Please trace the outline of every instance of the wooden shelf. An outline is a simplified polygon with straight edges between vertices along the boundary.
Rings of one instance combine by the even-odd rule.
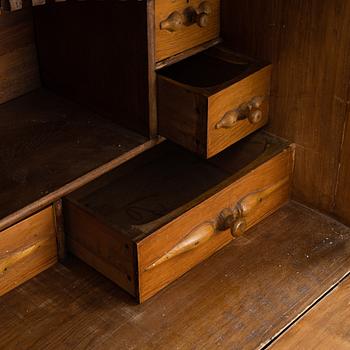
[[[43,89],[40,89],[0,106],[0,230],[66,194],[129,159],[157,142],[157,140],[150,141],[146,138],[137,134],[101,117],[82,107]]]
[[[130,297],[112,283],[84,264],[74,259],[64,266],[59,264],[0,298],[0,348],[15,348],[19,344],[24,348],[37,348],[54,349],[60,348],[119,349],[129,348],[142,349],[191,349],[195,348],[208,349],[254,349],[262,347],[273,339],[349,271],[350,265],[350,229],[333,220],[295,203],[290,203],[209,259],[192,270],[145,304],[136,305]]]

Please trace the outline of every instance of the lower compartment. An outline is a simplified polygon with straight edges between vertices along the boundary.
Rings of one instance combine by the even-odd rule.
[[[350,266],[350,229],[327,217],[294,202],[290,202],[266,219],[179,279],[163,291],[142,305],[136,305],[131,297],[98,273],[74,257],[67,260],[64,265],[57,264],[25,284],[0,298],[0,349],[7,349],[32,349],[38,348],[47,350],[68,349],[82,349],[97,350],[133,348],[165,350],[177,349],[264,349],[281,334],[288,335],[289,325],[348,273]],[[312,327],[312,334],[297,338],[299,342],[282,341],[280,349],[311,349],[322,332],[330,342],[325,343],[327,349],[343,349],[336,340],[342,337],[344,349],[349,348],[347,298],[343,298],[344,307]],[[304,321],[298,328],[304,336]],[[318,342],[316,349],[322,348]],[[337,322],[342,319],[342,326]],[[315,341],[310,342],[311,335]]]
[[[264,133],[256,133],[209,160],[204,160],[170,143],[164,143],[139,156],[67,197],[64,203],[65,218],[68,244],[72,252],[122,287],[143,302],[196,265],[239,236],[246,230],[276,210],[288,200],[293,162],[293,148],[287,143]]]

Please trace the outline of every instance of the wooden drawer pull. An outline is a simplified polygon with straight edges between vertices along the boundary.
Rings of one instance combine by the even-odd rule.
[[[214,222],[208,222],[201,225],[196,228],[190,233],[181,241],[177,245],[164,255],[146,268],[146,271],[150,270],[175,257],[192,250],[200,246],[209,240],[216,232],[216,228]]]
[[[250,194],[243,198],[232,208],[226,208],[220,213],[217,226],[219,230],[223,231],[231,228],[232,237],[238,237],[242,235],[245,231],[247,227],[246,217],[254,211],[263,202],[272,194],[288,183],[289,179],[285,178],[272,186],[260,191],[255,192]]]
[[[272,186],[260,191],[255,192],[248,195],[243,198],[232,208],[225,208],[219,215],[217,219],[211,222],[206,222],[193,229],[187,236],[164,255],[150,265],[145,270],[147,271],[152,269],[177,256],[195,249],[207,242],[210,238],[219,232],[222,232],[230,229],[233,237],[239,237],[245,232],[247,227],[246,218],[252,212],[273,193],[279,189],[289,181],[289,177],[280,181]]]
[[[261,109],[264,99],[261,95],[253,98],[250,102],[243,104],[238,108],[226,112],[222,119],[216,124],[215,128],[217,129],[226,128],[230,128],[234,127],[237,121],[242,120],[249,120],[250,123],[255,124],[259,123],[263,119],[263,114]]]
[[[192,7],[188,7],[184,10],[182,15],[180,12],[176,11],[170,14],[167,19],[161,21],[160,26],[160,30],[166,30],[170,32],[175,32],[183,26],[188,26],[192,25],[196,23],[199,27],[203,28],[208,26],[209,22],[209,16],[211,13],[211,7],[209,1],[204,1],[200,3],[198,10]]]
[[[182,26],[183,22],[183,17],[178,11],[174,11],[176,12],[171,13],[168,18],[160,23],[160,26],[161,30],[166,30],[170,32],[174,32],[180,28]]]

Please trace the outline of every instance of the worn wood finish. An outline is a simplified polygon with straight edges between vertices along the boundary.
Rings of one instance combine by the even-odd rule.
[[[0,232],[0,295],[2,295],[18,286],[51,266],[57,262],[57,255],[56,234],[52,206],[30,217],[8,229]]]
[[[271,349],[276,350],[292,349],[327,350],[345,350],[350,348],[349,321],[350,289],[350,277],[343,281],[331,294],[327,296],[321,301],[272,346]]]
[[[158,110],[159,130],[160,134],[202,156],[208,158],[213,156],[255,130],[262,127],[268,121],[268,106],[271,70],[271,66],[240,56],[220,45],[162,70],[158,71]],[[247,119],[240,118],[229,128],[217,128],[218,123],[230,111],[238,111],[256,97],[263,97],[264,101],[260,111],[261,117],[258,122],[253,123]]]
[[[3,228],[58,199],[64,195],[119,165],[123,162],[156,143],[145,144],[147,139],[128,130],[122,128],[77,105],[44,90],[39,90],[0,106],[0,185],[0,230]]]
[[[257,225],[246,234],[188,273],[161,293],[142,305],[136,305],[128,295],[105,278],[77,260],[68,261],[65,266],[58,264],[0,299],[0,347],[5,349],[18,348],[39,348],[53,350],[69,348],[99,350],[134,348],[139,349],[216,349],[256,349],[268,341],[349,271],[350,230],[334,221],[295,203],[291,203]],[[323,323],[320,329],[327,328]]]
[[[147,10],[147,1],[94,1],[88,2],[69,1],[62,3],[51,3],[44,6],[38,6],[33,9],[41,77],[44,85],[63,95],[91,108],[109,119],[135,131],[145,136],[149,136],[150,126],[154,135],[154,125],[149,123],[149,84]],[[152,108],[152,118],[154,113]]]
[[[275,189],[271,194],[244,217],[248,229],[276,210],[288,200],[292,168],[292,151],[289,149],[270,160],[203,202],[146,238],[137,244],[138,254],[139,284],[139,297],[141,301],[145,301],[174,280],[227,244],[233,239],[230,229],[218,230],[216,221],[223,209],[234,207],[243,198],[254,192],[258,192],[271,187],[275,184],[281,182],[281,186]],[[178,245],[184,245],[190,234],[195,235],[194,239],[190,238],[196,246],[184,253],[180,252],[171,258],[167,255]],[[197,230],[206,223],[211,223],[213,232],[204,232],[208,237],[198,237]]]
[[[197,10],[203,1],[201,0],[155,0],[155,56],[157,62],[180,53],[194,47],[219,37],[220,27],[220,0],[207,0],[212,10],[208,16],[208,24],[204,28],[196,24],[188,25],[180,24],[173,32],[165,29],[161,29],[161,23],[174,13],[178,13],[182,18],[185,8],[192,7]]]
[[[222,5],[222,34],[226,44],[243,53],[263,58],[272,62],[274,67],[271,93],[270,131],[296,143],[296,167],[294,185],[294,198],[330,213],[334,212],[335,192],[339,188],[339,197],[336,212],[349,223],[349,213],[345,206],[346,198],[349,198],[350,190],[345,183],[349,177],[348,166],[347,148],[343,147],[343,160],[339,157],[349,98],[350,58],[350,2],[339,0],[332,1],[296,0],[277,1],[271,0],[250,0],[242,2],[223,0]],[[343,169],[342,181],[338,182],[338,167]]]
[[[232,240],[229,228],[222,228],[219,219],[221,211],[227,208],[236,208],[235,220],[232,224],[233,236],[238,232],[233,228],[239,221],[249,228],[288,200],[293,160],[293,150],[285,143],[262,134],[257,134],[236,147],[236,152],[229,151],[217,158],[207,162],[174,145],[164,143],[76,192],[68,196],[66,208],[68,220],[67,226],[68,240],[73,242],[71,251],[129,291],[136,285],[135,294],[142,303],[164,287]],[[120,242],[121,249],[113,255],[116,262],[110,261],[108,250],[109,244],[105,239],[105,250],[100,250],[101,234],[105,230],[115,242]],[[134,263],[133,274],[120,261],[125,261],[122,254],[125,243],[134,250],[133,255],[135,260],[129,259],[127,264]],[[136,283],[127,288],[119,279],[129,277],[129,285],[137,276]],[[87,252],[80,252],[75,243],[85,246]],[[84,242],[90,240],[95,243],[86,246]],[[258,193],[263,193],[258,196],[254,205],[254,199]],[[237,166],[229,169],[226,164]],[[252,211],[246,208],[252,206]],[[161,191],[158,184],[162,184]]]
[[[40,86],[36,52],[34,42],[33,27],[30,7],[23,10],[12,14],[2,14],[0,21],[0,103],[3,103],[26,93]]]

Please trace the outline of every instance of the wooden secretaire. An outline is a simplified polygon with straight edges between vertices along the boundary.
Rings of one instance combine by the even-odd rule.
[[[177,0],[119,1],[115,0],[59,1],[9,1],[3,0],[0,21],[0,73],[7,77],[0,81],[0,163],[0,294],[5,293],[65,257],[69,251],[109,278],[141,302],[146,300],[288,202],[292,191],[295,198],[311,203],[310,194],[302,190],[301,183],[308,183],[316,194],[323,181],[303,180],[303,174],[310,174],[309,164],[315,165],[317,152],[308,158],[308,148],[293,144],[303,132],[303,125],[290,121],[293,115],[283,101],[291,97],[293,87],[280,78],[282,69],[279,61],[267,54],[274,32],[261,32],[263,45],[248,39],[252,29],[242,20],[249,15],[248,5],[241,7],[242,19],[238,14],[239,6],[224,0]],[[317,208],[327,211],[329,188],[339,189],[329,184]],[[262,5],[251,12],[255,17]],[[337,181],[346,176],[338,173]],[[296,130],[291,138],[288,130]],[[245,32],[248,40],[241,40]]]
[[[59,258],[64,258],[67,249],[107,276],[142,302],[147,299],[277,209],[288,200],[293,166],[293,148],[286,142],[263,132],[253,133],[267,123],[272,66],[267,62],[233,51],[221,38],[221,4],[220,0],[198,1],[108,1],[70,1],[41,4],[32,8],[24,1],[18,15],[4,11],[2,15],[12,26],[10,34],[17,41],[18,29],[24,26],[26,39],[32,38],[36,45],[30,47],[39,64],[31,63],[37,71],[42,87],[22,97],[5,103],[0,108],[4,128],[2,158],[7,166],[3,174],[2,209],[2,236],[12,236],[13,246],[2,258],[3,278],[24,281],[56,261],[56,253],[37,246],[38,236],[34,235],[21,251],[20,237],[29,220],[38,220],[38,225],[47,225],[44,220],[51,220],[51,228],[41,239],[48,244],[52,232],[56,232]],[[12,288],[7,282],[1,289],[3,293]],[[33,217],[20,221],[38,211]],[[27,258],[32,263],[23,265]]]

